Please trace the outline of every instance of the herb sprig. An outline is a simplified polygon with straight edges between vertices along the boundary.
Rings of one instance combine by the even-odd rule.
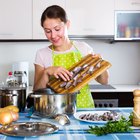
[[[94,126],[96,127],[90,126],[89,127],[90,129],[88,131],[89,133],[94,134],[98,136],[105,135],[109,133],[122,132],[130,132],[133,130],[129,127],[132,126],[132,117],[133,119],[132,113],[131,113],[128,120],[126,118],[122,117],[121,116],[120,120],[116,121],[108,121],[105,125],[100,127],[101,126]]]

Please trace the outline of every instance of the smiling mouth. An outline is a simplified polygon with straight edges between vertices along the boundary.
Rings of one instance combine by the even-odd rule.
[[[55,40],[52,40],[53,43],[58,43],[59,41],[59,39]]]

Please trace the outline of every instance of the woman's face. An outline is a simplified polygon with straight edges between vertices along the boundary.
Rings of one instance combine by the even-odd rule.
[[[43,29],[44,27],[45,34],[49,41],[55,46],[62,46],[67,38],[68,38],[67,27],[68,27],[67,23],[62,22],[59,18],[57,19],[52,19],[48,18],[44,21],[43,25]]]

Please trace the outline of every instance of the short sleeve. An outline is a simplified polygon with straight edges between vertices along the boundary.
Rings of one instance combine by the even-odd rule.
[[[44,48],[43,48],[37,51],[35,58],[35,60],[34,64],[40,65],[42,67],[47,68],[48,66],[52,66],[52,53],[50,49],[48,48],[50,47],[46,47]]]
[[[88,43],[83,42],[83,46],[84,46],[86,50],[85,53],[86,51],[85,55],[92,54],[94,54],[93,48],[87,44]]]
[[[82,55],[83,57],[87,55],[92,53],[93,55],[94,53],[93,48],[90,46],[85,42],[75,41],[75,43],[74,41],[75,45],[78,49]]]
[[[43,64],[42,58],[40,52],[41,51],[37,51],[35,58],[35,60],[34,64],[41,65],[39,66],[44,67]]]

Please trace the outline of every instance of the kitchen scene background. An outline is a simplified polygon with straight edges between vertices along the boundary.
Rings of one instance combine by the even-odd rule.
[[[40,17],[42,13],[46,7],[53,4],[57,4],[61,6],[66,9],[69,18],[71,22],[71,25],[69,29],[69,33],[75,40],[74,36],[82,36],[87,38],[79,41],[85,41],[91,46],[92,46],[95,53],[100,53],[104,59],[109,61],[113,65],[109,70],[110,77],[109,84],[132,85],[136,85],[140,83],[140,17],[140,0],[102,0],[83,0],[81,4],[81,0],[43,0],[39,1],[35,0],[26,0],[22,1],[16,0],[12,1],[9,5],[9,0],[0,0],[0,16],[1,20],[0,25],[0,81],[5,81],[8,75],[8,72],[12,70],[12,65],[16,62],[25,61],[29,62],[29,85],[33,86],[34,72],[34,62],[36,51],[41,48],[48,46],[50,42],[44,41],[40,41],[45,39],[44,33],[40,25]],[[111,35],[111,39],[115,37],[118,42],[110,43],[109,39],[102,39],[102,36],[106,38]],[[14,39],[18,42],[11,42],[7,39]],[[130,41],[134,39],[138,41]],[[125,42],[120,42],[121,39]],[[92,80],[93,84],[96,81]],[[2,43],[3,38],[5,40]],[[32,39],[35,40],[37,41],[32,41]],[[26,41],[28,39],[31,41]]]
[[[111,43],[107,40],[101,40],[89,39],[91,40],[86,39],[85,40],[81,40],[79,41],[84,41],[88,43],[91,47],[92,46],[95,53],[99,53],[102,55],[103,59],[108,60],[112,65],[113,66],[109,69],[110,81],[109,79],[109,84],[135,85],[140,84],[140,43],[138,42],[119,42]],[[16,62],[24,61],[28,61],[29,63],[29,85],[31,86],[33,85],[34,73],[34,62],[36,51],[41,48],[45,47],[49,45],[49,42],[43,42],[39,41],[41,42],[0,42],[0,82],[5,82],[6,79],[8,75],[8,72],[12,70],[12,65]],[[90,83],[96,83],[93,79]]]

